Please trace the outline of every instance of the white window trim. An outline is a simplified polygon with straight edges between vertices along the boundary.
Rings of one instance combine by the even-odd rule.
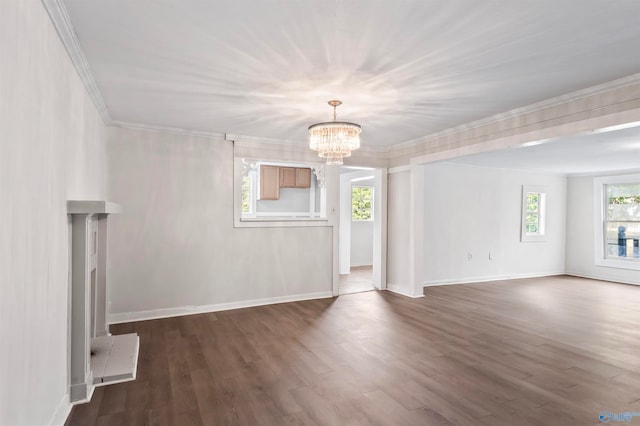
[[[606,259],[605,234],[604,228],[605,224],[605,185],[609,184],[640,183],[640,174],[629,175],[609,176],[594,178],[593,190],[594,208],[594,243],[595,265],[605,267],[633,270],[640,270],[640,261],[631,259]]]
[[[546,222],[548,198],[548,187],[544,186],[530,185],[522,185],[521,214],[521,242],[542,242],[547,241],[547,226]],[[538,234],[527,234],[526,229],[527,203],[527,193],[539,193],[542,197],[539,208],[539,230],[542,231]]]
[[[323,227],[330,226],[326,210],[326,188],[321,188],[321,196],[325,201],[325,205],[320,204],[322,208],[320,212],[283,212],[277,215],[263,212],[256,214],[256,201],[252,201],[252,214],[242,214],[242,180],[243,158],[239,157],[234,157],[233,186],[233,216],[235,228],[278,227]],[[284,163],[293,167],[306,167],[323,166],[323,163],[315,163],[285,162],[267,161],[248,158],[243,159],[253,161],[258,164],[275,165],[281,165]],[[256,171],[252,197],[257,199],[259,184],[259,175]]]

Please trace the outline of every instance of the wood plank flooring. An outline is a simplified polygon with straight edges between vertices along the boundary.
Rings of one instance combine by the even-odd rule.
[[[339,294],[342,295],[375,290],[373,283],[373,266],[359,266],[350,268],[350,274],[341,274],[339,277]]]
[[[67,423],[72,425],[491,425],[596,425],[599,412],[640,411],[640,287],[566,277],[554,277],[426,288],[426,298],[410,299],[388,292],[370,292],[346,295],[338,298],[291,303],[111,326],[114,333],[137,332],[142,340],[137,381],[97,388],[91,403],[76,407]],[[640,416],[631,421],[640,424]]]

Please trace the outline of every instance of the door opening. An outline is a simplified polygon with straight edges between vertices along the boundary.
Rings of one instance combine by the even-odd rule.
[[[339,252],[339,295],[386,288],[386,278],[383,273],[385,268],[383,262],[386,254],[383,243],[386,220],[386,185],[382,185],[386,180],[386,170],[381,169],[342,167],[340,171],[340,203]]]

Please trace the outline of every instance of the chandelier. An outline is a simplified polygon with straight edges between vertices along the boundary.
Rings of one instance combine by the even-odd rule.
[[[354,123],[336,121],[336,108],[343,103],[338,100],[332,100],[327,103],[334,108],[333,117],[333,121],[317,123],[309,126],[308,131],[310,136],[309,145],[311,149],[318,152],[318,156],[322,158],[326,158],[326,164],[331,165],[343,165],[343,158],[351,156],[351,151],[360,148],[360,140],[361,126]]]

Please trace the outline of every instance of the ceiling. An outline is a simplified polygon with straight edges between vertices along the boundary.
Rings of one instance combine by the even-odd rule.
[[[363,146],[383,148],[538,101],[640,72],[640,2],[634,1],[465,1],[279,0],[198,1],[194,0],[112,0],[106,1],[64,0],[81,46],[112,118],[117,121],[206,132],[225,133],[306,143],[306,126],[332,118],[328,100],[337,98],[345,102],[338,110],[338,118],[363,125]]]
[[[640,168],[640,123],[635,123],[639,126],[622,130],[575,135],[557,140],[540,141],[539,144],[462,157],[448,161],[455,163],[486,167],[525,170],[535,172],[565,174],[595,173],[599,172],[629,170]]]

